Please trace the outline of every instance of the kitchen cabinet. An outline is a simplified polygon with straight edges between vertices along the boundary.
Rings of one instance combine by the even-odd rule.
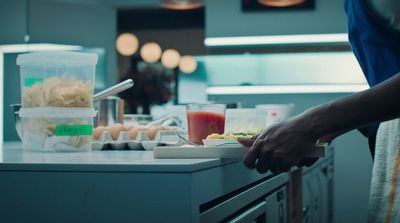
[[[267,207],[266,205],[266,201],[263,201],[247,209],[242,213],[240,213],[237,217],[236,215],[233,219],[226,221],[229,223],[243,223],[247,222],[256,223],[265,223],[266,221],[266,211]]]
[[[276,175],[270,173],[260,174],[253,170],[247,169],[240,160],[202,159],[154,159],[151,151],[95,151],[87,153],[58,153],[22,152],[20,143],[5,143],[0,153],[0,218],[2,222],[55,222],[75,222],[80,221],[101,223],[108,222],[239,222],[279,223],[295,222],[290,217],[294,206],[301,208],[314,205],[316,194],[325,191],[313,188],[312,192],[304,190],[305,200],[296,203],[291,200],[294,189],[302,189],[302,184],[296,186],[292,184],[289,172]],[[326,160],[318,162],[315,167],[304,170],[304,182],[320,182]],[[321,205],[317,212],[323,213],[325,206]],[[312,218],[319,219],[314,208]],[[326,195],[319,196],[325,202]],[[325,183],[320,187],[326,187]],[[301,173],[301,169],[296,170]]]
[[[303,223],[328,223],[333,222],[333,154],[327,153],[327,158],[320,162],[309,168],[304,168],[303,173],[302,187],[303,205]],[[329,149],[329,151],[333,151],[332,145]]]
[[[218,222],[222,221],[231,222],[277,222],[275,223],[285,222],[286,216],[286,205],[285,186],[287,183],[287,174],[274,176],[271,180],[256,185],[241,193],[207,210],[200,215],[200,222]]]
[[[283,223],[287,222],[286,213],[286,207],[287,203],[286,194],[286,187],[282,187],[276,191],[271,194],[267,196],[265,200],[262,200],[246,208],[246,209],[227,220],[227,222],[232,223],[242,223],[246,222],[257,223]]]
[[[287,205],[286,187],[280,189],[272,194],[266,199],[267,207],[267,212],[266,214],[268,223],[283,223],[287,222]]]
[[[20,143],[5,143],[0,158],[0,218],[2,222],[78,222],[189,222],[203,222],[234,221],[235,217],[240,217],[237,222],[252,216],[257,219],[256,213],[265,207],[263,201],[268,205],[267,197],[287,184],[289,178],[287,173],[275,176],[270,173],[260,174],[253,170],[247,169],[240,160],[202,159],[154,159],[151,151],[95,151],[88,153],[56,153],[22,152]],[[246,217],[242,218],[240,213],[245,213]],[[258,202],[263,207],[258,207]]]

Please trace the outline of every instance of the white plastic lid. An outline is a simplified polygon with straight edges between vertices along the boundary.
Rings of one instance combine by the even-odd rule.
[[[21,108],[19,111],[19,115],[20,117],[29,118],[36,117],[57,118],[86,118],[91,117],[89,118],[95,117],[97,112],[92,108],[77,108],[57,107],[36,107],[32,108]]]
[[[17,65],[36,64],[79,64],[96,65],[98,57],[96,54],[90,53],[71,52],[63,51],[44,51],[38,52],[29,53],[18,55],[17,60]]]

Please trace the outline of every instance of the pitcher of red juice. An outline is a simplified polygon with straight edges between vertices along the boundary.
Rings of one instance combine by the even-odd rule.
[[[188,104],[186,110],[187,110],[188,130],[189,140],[194,143],[199,145],[203,144],[202,140],[205,139],[209,135],[215,133],[220,134],[224,134],[225,124],[225,113],[226,105],[222,104]]]

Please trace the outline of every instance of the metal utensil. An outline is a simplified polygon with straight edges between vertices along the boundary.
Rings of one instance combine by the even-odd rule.
[[[123,122],[124,100],[118,97],[114,96],[108,96],[108,97],[95,103],[95,107],[97,111],[97,115],[94,120],[94,126],[110,126],[117,123],[124,124]]]
[[[177,136],[181,139],[187,143],[196,147],[201,147],[201,145],[198,145],[185,138],[184,136],[178,134]]]
[[[132,79],[128,79],[118,84],[104,90],[94,95],[94,101],[97,102],[107,98],[108,96],[112,96],[117,94],[134,86],[134,83]]]
[[[12,109],[13,114],[13,118],[17,134],[22,141],[22,131],[21,120],[19,116],[19,111],[21,107],[21,104],[11,104],[10,106]]]
[[[124,100],[120,98],[112,95],[117,94],[132,87],[134,84],[132,79],[128,79],[118,84],[104,90],[94,95],[94,99],[95,107],[98,111],[97,115],[94,121],[94,126],[109,126],[113,124],[119,123],[123,124]]]

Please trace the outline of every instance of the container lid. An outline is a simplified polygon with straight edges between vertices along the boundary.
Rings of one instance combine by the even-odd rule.
[[[37,52],[22,54],[18,55],[17,60],[17,65],[36,64],[79,64],[96,65],[98,57],[96,54],[90,53],[73,52],[61,51],[40,51],[42,52]]]
[[[91,118],[95,116],[97,112],[92,108],[77,108],[57,107],[37,107],[33,108],[21,108],[19,111],[19,116],[22,117],[29,118],[36,117],[57,118],[85,118],[89,117]]]

